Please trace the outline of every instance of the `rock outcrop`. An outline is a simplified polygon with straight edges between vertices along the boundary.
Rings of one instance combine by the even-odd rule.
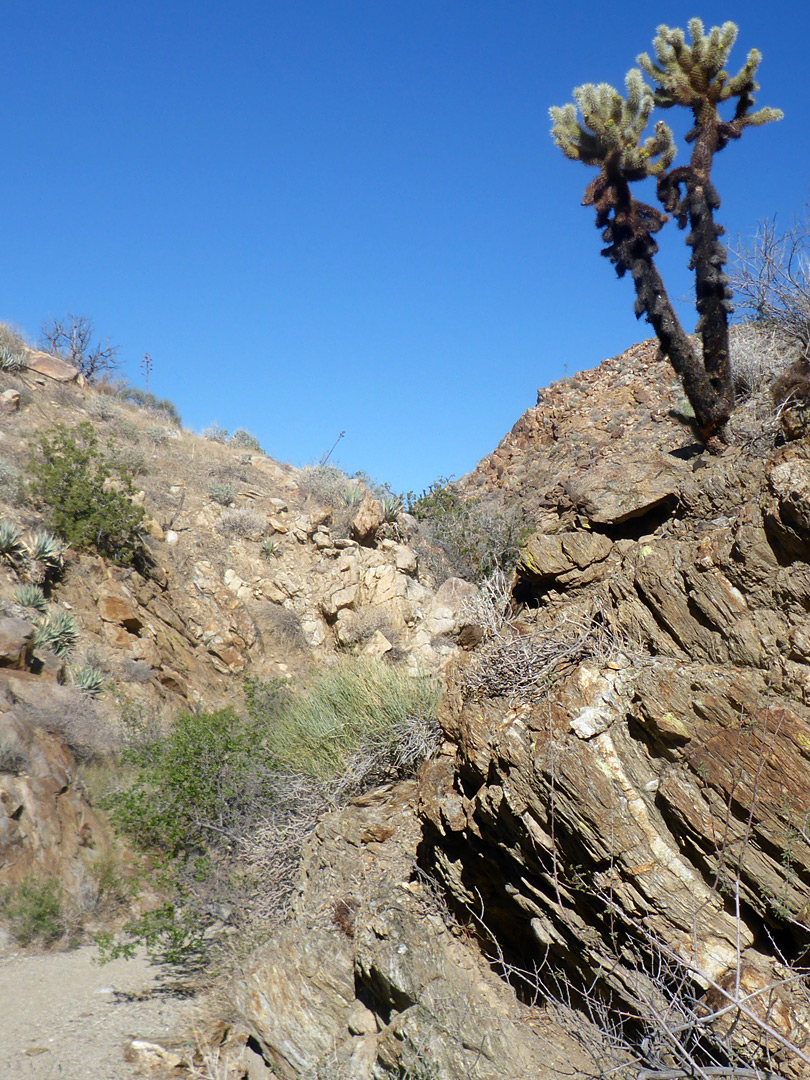
[[[395,870],[386,862],[392,841],[363,830],[368,808],[350,808],[322,823],[311,849],[294,924],[256,962],[239,998],[243,1018],[281,1075],[301,1075],[323,1060],[327,1044],[347,1078],[407,1076],[419,1048],[431,1051],[432,1077],[596,1075],[586,1050],[617,1069],[629,1059],[654,1071],[737,1061],[789,1077],[810,1077],[810,1009],[806,990],[810,869],[810,622],[810,452],[803,440],[779,447],[757,432],[752,403],[740,410],[728,449],[714,458],[695,446],[673,411],[672,374],[647,343],[599,369],[552,388],[465,484],[467,490],[524,498],[533,506],[539,531],[526,545],[512,588],[521,608],[513,619],[482,628],[482,643],[447,671],[441,718],[446,740],[440,757],[426,764],[397,812],[385,801],[383,814],[405,841]],[[436,998],[467,1004],[438,1014]],[[336,904],[352,912],[348,934]],[[447,974],[457,958],[467,976]],[[293,956],[294,982],[283,968]]]

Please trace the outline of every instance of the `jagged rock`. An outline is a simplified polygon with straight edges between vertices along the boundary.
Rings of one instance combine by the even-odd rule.
[[[562,588],[579,586],[589,583],[607,568],[596,564],[603,564],[613,549],[613,542],[602,534],[585,531],[552,535],[536,534],[531,537],[521,552],[518,574],[532,584],[546,587],[554,583]]]
[[[383,657],[393,649],[393,645],[380,630],[376,630],[362,649],[361,654],[368,657]]]
[[[567,493],[573,504],[594,524],[617,524],[642,515],[668,501],[675,501],[688,469],[684,463],[664,454],[650,456],[647,460],[631,461],[603,462],[570,479],[566,486]]]
[[[366,492],[357,513],[351,523],[351,536],[361,544],[367,545],[372,543],[384,521],[384,515],[382,505],[379,500],[373,497],[370,492]]]
[[[33,644],[35,629],[33,625],[25,620],[8,616],[0,618],[0,668],[10,668],[23,669],[29,666],[33,652]]]

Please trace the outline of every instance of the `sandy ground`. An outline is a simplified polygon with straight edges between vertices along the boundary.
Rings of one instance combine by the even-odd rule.
[[[191,1010],[189,1001],[160,991],[156,985],[156,971],[143,958],[113,962],[103,967],[94,962],[98,949],[89,945],[70,952],[30,953],[8,946],[0,951],[0,1077],[27,1080],[124,1080],[144,1074],[124,1060],[124,1050],[132,1037],[178,1048],[183,1032],[190,1030],[187,1018]]]

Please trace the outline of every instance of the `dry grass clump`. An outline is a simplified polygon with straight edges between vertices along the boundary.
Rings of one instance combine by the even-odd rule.
[[[770,389],[774,382],[795,359],[795,348],[775,324],[745,323],[732,328],[730,338],[730,352],[733,380],[738,399],[746,400],[759,393]]]
[[[484,642],[462,674],[462,690],[473,699],[502,698],[512,703],[531,701],[540,693],[547,692],[556,680],[587,659],[604,665],[621,653],[623,645],[599,614],[562,615],[552,626],[534,627],[517,618],[508,579],[502,572],[483,583],[477,597],[465,604],[464,613],[470,624],[480,628],[484,636]]]
[[[263,514],[249,507],[242,507],[225,511],[222,515],[219,522],[214,526],[215,531],[225,536],[233,536],[255,540],[260,540],[266,530],[266,520]]]

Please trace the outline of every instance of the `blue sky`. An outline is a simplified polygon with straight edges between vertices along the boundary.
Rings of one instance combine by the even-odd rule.
[[[120,345],[124,374],[142,387],[140,361],[147,351],[154,360],[149,389],[175,401],[188,427],[248,428],[272,456],[299,465],[317,461],[345,430],[334,459],[349,472],[361,470],[399,490],[420,489],[440,475],[461,475],[493,448],[535,397],[538,386],[591,366],[650,334],[632,315],[632,289],[601,257],[591,211],[578,205],[592,171],[565,160],[549,139],[548,106],[570,101],[572,87],[588,80],[619,84],[661,22],[683,26],[695,14],[709,26],[732,18],[741,28],[731,63],[736,71],[753,45],[763,52],[758,102],[784,109],[784,121],[750,132],[718,156],[714,176],[724,202],[719,215],[732,238],[774,213],[785,224],[805,207],[810,173],[810,99],[807,70],[810,6],[806,3],[590,2],[553,6],[533,0],[267,0],[260,2],[3,2],[4,74],[0,216],[5,258],[0,316],[35,338],[44,319],[75,311],[92,317],[100,336]],[[673,297],[688,292],[683,239],[671,224],[662,234],[663,268]]]

